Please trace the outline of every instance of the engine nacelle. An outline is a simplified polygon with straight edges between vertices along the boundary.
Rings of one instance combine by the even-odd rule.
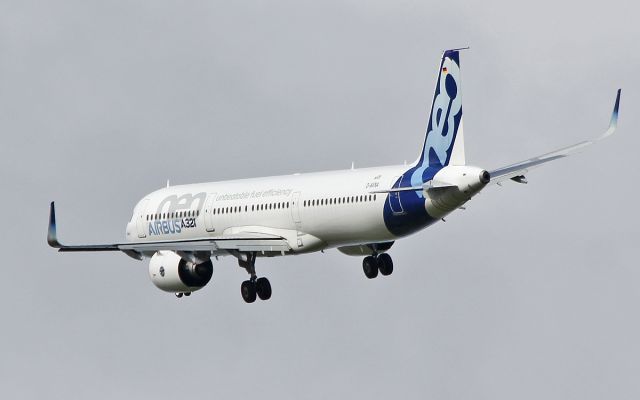
[[[211,260],[198,264],[186,261],[173,251],[159,251],[153,255],[149,264],[149,275],[154,285],[164,291],[176,293],[191,292],[198,290],[205,286],[211,280],[213,273],[213,265]]]

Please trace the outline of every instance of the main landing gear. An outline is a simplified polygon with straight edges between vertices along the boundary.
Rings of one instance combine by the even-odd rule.
[[[367,278],[372,279],[378,276],[378,272],[384,276],[389,276],[393,271],[393,262],[390,256],[386,252],[381,254],[375,254],[372,256],[368,256],[364,258],[363,263],[363,269],[364,273]]]
[[[269,280],[265,277],[256,278],[255,265],[256,253],[250,253],[246,255],[246,259],[238,258],[239,265],[247,271],[251,276],[249,280],[242,282],[241,287],[241,294],[244,301],[248,303],[253,303],[258,296],[262,300],[269,300],[272,294],[272,289]]]

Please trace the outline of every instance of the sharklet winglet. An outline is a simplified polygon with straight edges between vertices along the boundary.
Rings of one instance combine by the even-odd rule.
[[[55,203],[52,201],[50,204],[50,208],[49,223],[48,228],[47,241],[50,246],[55,248],[59,248],[64,247],[60,243],[57,238],[56,224],[55,209]]]

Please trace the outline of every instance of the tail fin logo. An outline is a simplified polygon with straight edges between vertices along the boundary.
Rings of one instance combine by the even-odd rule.
[[[443,166],[447,164],[448,158],[457,129],[462,110],[462,105],[461,96],[458,95],[458,85],[460,74],[460,69],[457,63],[447,56],[443,62],[432,110],[431,118],[429,124],[427,136],[423,153],[424,157],[429,157],[429,165],[434,165],[435,160],[431,159],[431,149],[437,158],[437,163]]]
[[[460,76],[459,55],[458,51],[446,51],[443,57],[437,81],[433,103],[422,153],[410,176],[411,186],[419,186],[433,176],[436,172],[449,163],[457,132],[462,120],[462,100],[459,88]],[[420,192],[418,197],[422,197]]]

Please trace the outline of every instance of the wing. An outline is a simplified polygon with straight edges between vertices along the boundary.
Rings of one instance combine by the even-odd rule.
[[[499,183],[505,180],[510,179],[520,183],[526,183],[524,176],[525,173],[538,166],[545,163],[572,155],[582,150],[588,146],[597,142],[613,134],[617,128],[617,124],[621,90],[620,88],[617,92],[615,103],[609,126],[605,133],[594,139],[585,141],[526,160],[490,171],[491,180],[490,183]]]
[[[61,252],[88,252],[111,251],[121,251],[134,258],[141,259],[146,255],[150,255],[160,250],[170,250],[181,253],[210,253],[210,255],[226,254],[233,251],[242,252],[285,252],[291,250],[287,240],[283,237],[261,233],[249,233],[238,235],[233,235],[211,238],[207,237],[194,239],[155,241],[146,241],[106,244],[88,245],[65,245],[60,243],[57,237],[55,210],[55,205],[52,201],[50,208],[50,212],[47,241],[50,246],[56,248]]]

